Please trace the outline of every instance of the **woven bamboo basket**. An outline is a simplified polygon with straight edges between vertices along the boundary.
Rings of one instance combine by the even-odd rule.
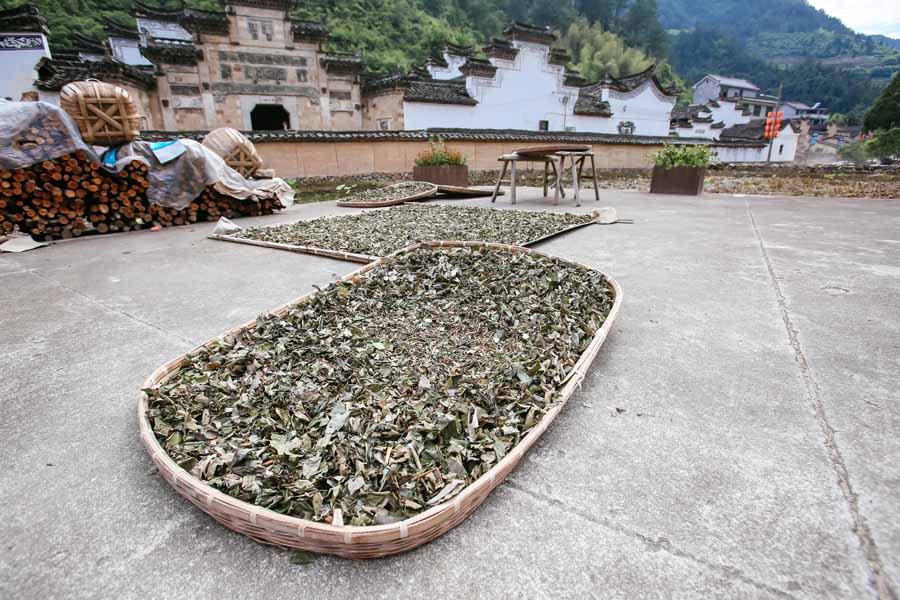
[[[430,198],[436,195],[438,190],[438,185],[430,184],[426,182],[415,182],[431,185],[431,188],[422,192],[398,199],[368,202],[364,201],[355,202],[351,201],[338,201],[336,206],[351,208],[379,208],[393,206],[425,199]]]
[[[177,492],[220,523],[259,542],[284,548],[297,549],[357,559],[375,558],[406,552],[431,541],[458,525],[480,505],[514,468],[547,429],[581,384],[588,368],[608,336],[622,303],[622,290],[615,280],[605,275],[614,292],[614,303],[607,318],[562,384],[559,402],[550,409],[536,426],[497,464],[454,497],[408,519],[393,524],[372,526],[338,526],[292,517],[241,501],[215,489],[183,470],[168,455],[157,440],[148,417],[149,397],[141,391],[138,412],[141,439],[162,476]],[[487,247],[514,253],[528,253],[544,256],[550,256],[524,247],[478,242],[437,241],[417,243],[367,265],[338,281],[353,281],[387,261],[421,247]],[[177,373],[186,359],[186,354],[160,367],[144,383],[141,389],[156,388]],[[313,291],[271,312],[276,315],[285,314],[293,307],[320,292]],[[213,342],[253,326],[255,319],[195,348],[188,355]]]
[[[204,137],[202,144],[224,159],[226,164],[245,177],[251,177],[262,167],[262,160],[251,141],[238,131],[231,128],[219,128],[212,131]]]
[[[135,102],[127,90],[115,85],[94,80],[88,80],[69,83],[63,87],[60,93],[60,106],[75,120],[84,141],[89,144],[116,146],[138,139],[140,133],[140,115]]]

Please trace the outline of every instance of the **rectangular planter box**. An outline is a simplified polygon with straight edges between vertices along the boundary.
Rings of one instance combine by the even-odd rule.
[[[650,193],[663,194],[702,195],[706,169],[702,167],[676,167],[669,169],[663,169],[654,165]]]
[[[415,166],[413,173],[414,180],[442,185],[461,187],[468,187],[468,167],[465,165],[455,165],[453,166]]]

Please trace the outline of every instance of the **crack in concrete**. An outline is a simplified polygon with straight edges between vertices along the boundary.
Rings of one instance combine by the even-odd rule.
[[[187,339],[174,335],[152,323],[108,304],[100,300],[53,279],[42,273],[36,269],[25,271],[37,276],[53,284],[93,303],[105,308],[139,324],[149,327],[160,333],[168,339],[179,343],[188,344],[191,349],[199,344]]]
[[[792,320],[786,299],[780,285],[760,231],[755,220],[749,200],[745,200],[746,209],[766,267],[781,312],[787,335],[802,376],[808,398],[814,410],[815,417],[823,436],[823,443],[836,476],[838,485],[847,504],[853,523],[853,532],[857,536],[869,569],[869,584],[879,599],[890,600],[897,600],[898,596],[885,572],[877,546],[865,518],[861,513],[858,494],[854,490],[850,480],[850,475],[835,438],[836,430],[829,421],[826,412],[820,386],[813,375],[807,359],[799,340],[798,331]]]
[[[717,572],[730,579],[740,581],[760,590],[767,592],[782,598],[796,599],[797,597],[785,591],[755,580],[745,575],[737,568],[725,565],[716,564],[681,549],[674,547],[670,541],[663,538],[654,539],[644,534],[567,504],[560,500],[544,494],[530,490],[515,483],[511,482],[507,479],[504,483],[505,487],[511,488],[532,498],[563,510],[588,521],[632,538],[639,541],[652,550],[661,550],[679,558],[685,559]]]

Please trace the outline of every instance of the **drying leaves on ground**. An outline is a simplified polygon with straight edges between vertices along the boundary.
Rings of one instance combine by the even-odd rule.
[[[410,181],[373,189],[360,190],[348,196],[338,199],[341,205],[365,204],[401,202],[405,199],[417,196],[421,194],[436,192],[436,186],[430,183]]]
[[[384,210],[373,210],[354,215],[321,218],[276,226],[250,228],[232,235],[241,238],[376,256],[384,256],[417,241],[430,240],[477,241],[521,245],[574,226],[590,222],[593,216],[562,213],[525,211],[439,205],[405,205]]]
[[[149,418],[159,442],[178,464],[218,490],[250,503],[309,520],[356,525],[385,524],[408,518],[454,496],[503,458],[559,399],[559,389],[609,313],[614,301],[612,288],[600,273],[553,258],[484,248],[421,248],[375,268],[353,283],[333,284],[281,316],[263,316],[254,327],[192,355],[182,370],[157,391],[150,390]]]

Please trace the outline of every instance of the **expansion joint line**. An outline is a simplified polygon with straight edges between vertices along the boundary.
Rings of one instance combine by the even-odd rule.
[[[828,419],[821,393],[821,388],[813,375],[799,339],[798,332],[791,317],[787,302],[780,285],[761,234],[754,217],[749,199],[745,199],[746,209],[777,300],[790,344],[799,367],[809,401],[814,411],[815,417],[823,436],[823,443],[836,476],[838,486],[846,502],[851,516],[853,531],[858,539],[869,568],[869,583],[878,598],[882,600],[897,600],[898,596],[885,572],[879,552],[869,527],[860,509],[858,494],[853,490],[848,469],[836,441],[835,430]]]
[[[188,344],[191,348],[197,344],[190,340],[174,335],[162,328],[149,321],[142,319],[128,312],[110,305],[97,298],[66,285],[42,273],[36,269],[31,269],[28,272],[50,283],[76,295],[90,302],[122,316],[127,319],[153,329],[161,334],[168,339],[176,342],[180,344]]]
[[[771,596],[792,600],[795,596],[780,589],[755,580],[743,573],[737,568],[716,563],[678,548],[665,538],[656,539],[591,512],[574,507],[552,496],[531,490],[514,482],[506,480],[504,486],[526,495],[538,501],[558,508],[570,514],[638,541],[654,551],[661,550],[673,556],[702,566],[730,580],[739,581],[766,593]]]

